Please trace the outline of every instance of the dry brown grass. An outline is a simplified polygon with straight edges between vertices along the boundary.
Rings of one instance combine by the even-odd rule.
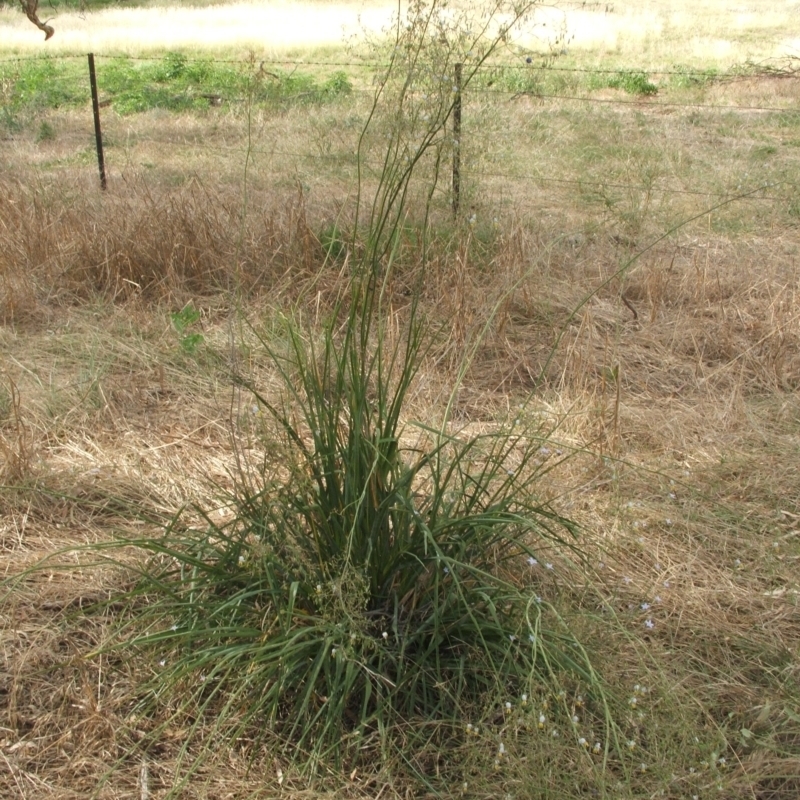
[[[54,21],[56,36],[48,42],[48,52],[58,54],[94,52],[138,53],[189,48],[240,54],[248,49],[269,56],[314,47],[339,48],[346,36],[365,29],[375,32],[384,29],[396,7],[395,3],[318,1],[298,3],[198,3],[185,9],[152,0],[143,7],[114,7],[90,14],[59,13]],[[556,6],[542,4],[521,41],[538,49],[553,30],[566,29],[570,48],[588,58],[624,60],[634,64],[697,63],[725,65],[746,60],[783,56],[797,47],[793,4],[776,4],[758,0],[743,7],[733,7],[723,0],[710,0],[700,6],[687,0],[617,0],[613,3],[593,2],[569,2]],[[29,53],[42,51],[42,35],[13,7],[0,9],[0,52]]]
[[[587,587],[565,567],[551,588],[621,693],[645,681],[656,687],[646,721],[629,723],[653,762],[673,766],[676,774],[642,778],[641,794],[789,800],[797,796],[800,770],[798,560],[800,556],[800,327],[797,262],[800,234],[785,185],[705,216],[650,248],[615,279],[619,267],[673,223],[709,206],[708,197],[665,192],[679,187],[724,194],[750,163],[759,163],[759,181],[793,173],[795,116],[659,110],[646,105],[577,112],[567,103],[541,107],[514,101],[504,141],[488,120],[481,133],[517,159],[484,149],[484,175],[465,189],[479,220],[474,228],[442,216],[423,287],[423,312],[446,327],[419,378],[411,410],[416,418],[435,419],[465,350],[479,329],[489,326],[454,409],[459,425],[491,426],[536,388],[530,409],[553,434],[547,447],[574,455],[547,476],[541,489],[582,525],[597,574]],[[76,560],[71,570],[46,567],[12,590],[2,607],[0,795],[23,798],[85,798],[113,766],[99,797],[140,797],[144,762],[153,798],[173,783],[185,729],[167,730],[161,749],[142,756],[129,705],[147,665],[86,657],[107,634],[114,615],[88,620],[73,612],[124,579],[119,570],[86,568],[90,554],[53,554],[115,535],[137,536],[193,498],[212,504],[210,483],[227,484],[234,441],[248,443],[247,403],[230,388],[231,359],[270,386],[270,371],[237,321],[239,312],[268,327],[277,310],[298,306],[313,320],[340,285],[342,264],[327,263],[319,238],[323,227],[350,214],[352,162],[344,160],[359,114],[347,125],[330,127],[347,113],[340,107],[262,116],[246,211],[243,206],[241,116],[175,119],[155,114],[109,122],[111,189],[100,195],[91,163],[75,164],[70,136],[81,124],[69,114],[53,117],[63,135],[38,145],[25,133],[3,155],[6,176],[0,191],[0,349],[3,353],[0,407],[2,573],[10,577],[46,558]],[[339,797],[401,796],[405,791],[380,770],[333,777],[312,793],[293,781],[290,765],[261,760],[254,775],[241,752],[218,747],[218,758],[188,785],[181,797],[318,796],[332,786]],[[523,796],[537,796],[523,774],[547,755],[556,777],[540,796],[559,796],[558,780],[576,770],[574,749],[539,750],[497,779],[486,773],[476,796],[490,796],[494,780]],[[218,357],[183,353],[169,317],[189,301],[203,313],[199,327]],[[796,89],[764,80],[725,89],[730,100],[789,104]],[[400,311],[420,261],[413,227],[404,246],[394,302]],[[707,745],[729,761],[723,774],[689,761]],[[655,174],[652,191],[599,189],[587,179],[639,185]],[[303,157],[276,156],[274,142],[289,142]],[[584,184],[533,183],[523,176],[537,174]],[[604,151],[586,151],[609,131]],[[548,363],[558,330],[565,333]]]
[[[715,238],[695,246],[654,250],[626,285],[627,296],[640,313],[636,322],[614,294],[598,296],[569,326],[535,410],[560,425],[555,437],[563,446],[595,454],[572,459],[543,488],[584,525],[606,568],[598,572],[609,606],[637,632],[644,621],[637,605],[661,595],[647,649],[676,696],[704,708],[707,736],[734,717],[742,729],[768,725],[794,730],[781,708],[797,675],[797,471],[798,361],[795,289],[778,265],[761,269],[757,283],[742,272],[742,255],[757,248]],[[225,199],[193,187],[63,206],[8,184],[4,212],[19,222],[7,253],[24,254],[12,274],[25,278],[25,304],[6,298],[4,381],[12,401],[3,426],[6,486],[3,507],[4,571],[10,576],[59,549],[104,539],[110,531],[135,533],[191,498],[208,498],[208,478],[225,483],[238,416],[231,409],[224,368],[181,357],[167,314],[191,298],[203,312],[202,330],[225,353],[229,306],[219,290],[238,246],[242,280],[254,290],[244,309],[260,316],[297,293],[286,286],[287,269],[309,281],[324,257],[298,206],[275,214],[241,237],[217,222]],[[127,667],[84,658],[104,635],[103,624],[79,621],[69,611],[104,594],[117,576],[76,566],[75,570],[45,570],[4,609],[6,796],[81,797],[118,758],[125,758],[100,796],[134,797],[142,768],[125,709],[137,678]],[[598,279],[593,264],[610,259],[614,246],[601,240],[577,257],[557,242],[504,305],[458,401],[457,419],[489,422],[533,385],[553,342],[553,327],[564,324],[576,302]],[[493,249],[496,272],[441,254],[427,292],[433,319],[461,319],[420,381],[415,413],[436,413],[435,402],[471,329],[487,318],[487,296],[501,298],[496,275],[515,278],[513,265],[541,261],[544,232],[532,234],[521,225],[503,232]],[[726,790],[731,798],[760,782],[759,796],[789,798],[795,789],[773,777],[797,766],[795,734],[786,733],[785,755],[745,749]],[[255,788],[234,755],[222,770],[196,781],[184,796],[208,797]],[[621,667],[620,685],[641,680],[641,642],[597,646],[603,656]],[[169,785],[181,736],[148,760],[152,788]],[[619,364],[619,394],[610,370]]]

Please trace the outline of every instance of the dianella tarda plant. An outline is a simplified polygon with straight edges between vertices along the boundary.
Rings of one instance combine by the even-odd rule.
[[[305,325],[300,314],[284,318],[281,337],[259,334],[260,344],[282,390],[268,392],[241,375],[235,381],[251,394],[264,425],[259,468],[241,470],[224,503],[232,513],[224,523],[211,513],[176,518],[161,538],[145,543],[151,556],[136,592],[147,596],[146,629],[132,640],[158,654],[161,665],[148,698],[179,688],[180,710],[197,720],[213,712],[219,729],[234,737],[253,730],[286,744],[309,768],[380,752],[415,720],[432,721],[450,733],[479,707],[509,693],[526,694],[561,670],[592,677],[585,655],[525,576],[544,548],[581,555],[574,526],[536,496],[542,440],[519,424],[502,425],[469,437],[452,430],[448,405],[435,424],[408,419],[408,399],[432,341],[412,292],[400,320],[387,299],[400,227],[407,213],[412,179],[424,163],[432,168],[423,231],[433,195],[454,101],[451,67],[462,62],[464,87],[531,8],[499,3],[472,22],[437,0],[414,3],[393,28],[387,66],[377,78],[374,103],[360,143],[365,152],[373,127],[388,133],[381,170],[366,201],[368,181],[362,180],[349,283],[320,326]]]

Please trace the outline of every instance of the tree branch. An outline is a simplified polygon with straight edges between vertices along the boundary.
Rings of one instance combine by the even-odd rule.
[[[52,37],[55,32],[53,27],[46,23],[42,23],[37,14],[39,0],[19,0],[23,10],[30,21],[41,30],[45,32],[45,41]]]

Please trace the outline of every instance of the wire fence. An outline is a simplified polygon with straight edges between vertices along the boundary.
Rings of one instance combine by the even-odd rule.
[[[596,69],[524,62],[517,64],[483,64],[473,82],[460,91],[461,129],[458,146],[458,182],[442,181],[442,197],[461,187],[463,214],[472,219],[478,209],[489,214],[516,205],[583,212],[633,228],[652,218],[662,226],[701,207],[737,198],[764,224],[792,226],[800,213],[800,161],[796,145],[800,138],[800,76],[793,61],[736,69],[723,74],[700,70],[676,69],[648,72],[625,69]],[[217,59],[170,56],[163,58],[97,56],[100,115],[110,180],[125,170],[224,175],[240,171],[243,158],[253,163],[256,175],[335,193],[361,170],[379,173],[383,162],[377,152],[356,163],[355,152],[374,91],[369,79],[388,65],[354,60]],[[85,155],[94,146],[88,76],[84,55],[59,58],[23,57],[0,60],[6,139]],[[245,78],[257,71],[269,78],[269,91],[256,104]],[[51,118],[54,108],[72,110],[57,131]],[[27,124],[14,126],[14,114],[27,118]],[[769,224],[764,218],[766,206],[771,207]],[[567,91],[556,88],[568,79]]]
[[[736,65],[726,72],[711,68],[704,69],[680,68],[656,68],[641,70],[629,67],[614,68],[565,66],[547,62],[547,56],[543,56],[541,65],[535,67],[558,73],[627,75],[633,72],[645,72],[654,76],[683,76],[726,81],[766,75],[773,77],[798,77],[800,73],[800,57],[777,58],[759,62],[748,62],[743,65]],[[305,59],[301,60],[266,58],[257,57],[257,63],[279,66],[288,65],[296,67],[330,67],[375,69],[389,67],[389,62],[344,60],[340,61]],[[85,54],[71,54],[54,57],[49,55],[11,56],[0,58],[0,63],[22,63],[78,60],[83,61],[87,58]],[[516,63],[483,63],[477,70],[515,70],[532,66],[533,59],[529,58]],[[144,62],[154,62],[161,59],[154,56],[110,55],[95,55],[99,59]],[[216,57],[199,57],[185,60],[194,62],[242,65],[250,63],[247,59],[228,59]]]

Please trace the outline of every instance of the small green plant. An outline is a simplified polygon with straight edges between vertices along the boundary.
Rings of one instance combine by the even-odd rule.
[[[712,68],[700,69],[690,67],[682,65],[675,65],[671,71],[670,78],[670,85],[676,88],[680,89],[701,88],[711,84],[720,77],[718,70]]]
[[[158,82],[165,82],[174,81],[180,78],[185,74],[187,66],[187,59],[185,55],[181,53],[168,53],[154,73],[153,78]]]
[[[198,347],[205,340],[203,334],[199,332],[191,332],[189,329],[193,327],[201,318],[200,312],[190,305],[186,305],[181,311],[170,314],[171,321],[174,328],[178,334],[180,347],[183,352],[190,355],[194,355]]]
[[[322,93],[332,97],[348,95],[352,92],[352,83],[344,71],[339,70],[333,73],[322,85]]]
[[[347,251],[347,245],[345,237],[339,227],[335,223],[325,227],[319,236],[319,240],[326,258],[336,260],[344,256]]]
[[[650,80],[646,73],[639,71],[622,71],[615,73],[599,73],[591,75],[588,83],[590,89],[610,88],[622,90],[629,94],[643,96],[652,96],[658,94],[658,86]]]
[[[44,120],[40,124],[36,139],[38,143],[55,140],[56,134],[54,127],[48,121]]]

